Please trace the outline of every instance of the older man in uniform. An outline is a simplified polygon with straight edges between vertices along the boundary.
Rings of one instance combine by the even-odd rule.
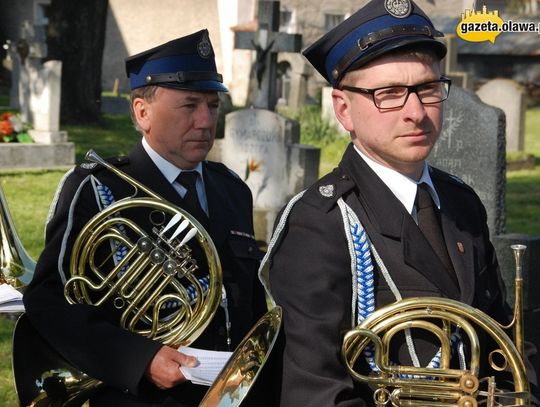
[[[133,120],[143,136],[127,157],[111,159],[110,163],[169,201],[190,213],[206,228],[216,247],[221,261],[226,299],[194,346],[214,350],[233,350],[254,323],[266,310],[264,295],[256,276],[260,256],[253,234],[251,192],[243,181],[222,164],[206,161],[206,157],[214,142],[219,103],[218,93],[227,91],[216,68],[213,49],[206,29],[172,41],[126,59],[126,68],[132,91],[131,104]],[[84,225],[94,216],[113,202],[133,195],[133,187],[102,166],[83,164],[70,171],[62,181],[51,210],[46,232],[46,246],[39,260],[34,277],[25,294],[24,300],[29,319],[38,332],[66,359],[88,375],[103,382],[104,386],[90,400],[90,406],[197,406],[208,388],[187,382],[180,369],[181,365],[194,366],[196,361],[171,347],[119,327],[118,312],[110,302],[101,306],[69,305],[64,297],[63,288],[66,280],[70,278],[70,258],[74,242]],[[148,214],[134,213],[132,221],[142,224],[149,223]],[[200,252],[193,250],[200,266],[204,267],[205,261]]]

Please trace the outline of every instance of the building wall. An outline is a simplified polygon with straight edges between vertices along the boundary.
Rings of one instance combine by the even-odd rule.
[[[318,3],[316,7],[313,6],[313,2],[309,0],[281,0],[281,8],[289,10],[296,14],[296,32],[303,34],[303,41],[305,48],[312,43],[324,33],[325,14],[341,14],[347,17],[351,15],[364,5],[370,0],[328,0]],[[452,1],[448,0],[417,0],[416,2],[429,16],[439,14],[457,17],[461,14],[471,1],[467,0]]]
[[[109,0],[109,8],[107,23],[106,43],[104,51],[102,70],[102,81],[104,90],[112,90],[115,79],[119,79],[120,91],[127,92],[129,89],[125,71],[124,59],[128,56],[133,55],[181,36],[190,34],[204,28],[209,29],[211,41],[215,50],[218,69],[222,69],[222,60],[219,17],[217,0],[161,0],[157,2],[153,0]]]

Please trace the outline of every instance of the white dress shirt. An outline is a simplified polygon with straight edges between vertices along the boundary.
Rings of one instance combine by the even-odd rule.
[[[409,214],[417,221],[415,203],[418,185],[425,182],[429,187],[429,191],[434,202],[437,208],[440,209],[440,200],[430,176],[427,163],[425,161],[422,174],[419,180],[419,182],[377,162],[367,156],[354,145],[355,150],[366,163],[377,175],[403,205]]]
[[[171,163],[158,154],[148,143],[143,136],[142,143],[143,147],[151,159],[171,185],[179,194],[183,198],[187,191],[180,183],[176,182],[176,179],[183,170]],[[208,216],[208,206],[203,176],[202,175],[202,163],[200,163],[192,170],[198,172],[200,176],[197,179],[196,185],[197,193],[201,207]]]

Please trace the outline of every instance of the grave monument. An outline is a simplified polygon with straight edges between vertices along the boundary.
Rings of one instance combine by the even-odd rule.
[[[21,168],[66,166],[73,165],[75,154],[74,144],[67,141],[67,133],[59,128],[61,88],[61,61],[53,61],[41,62],[46,56],[46,49],[45,26],[24,21],[21,28],[21,35],[19,39],[5,44],[12,62],[12,85],[10,95],[10,106],[19,109],[23,121],[30,124],[31,129],[29,133],[34,142],[30,144],[16,143],[0,143],[0,168]]]
[[[274,112],[276,101],[277,52],[299,52],[301,47],[301,36],[296,34],[279,33],[279,2],[260,0],[258,4],[258,13],[259,29],[256,33],[236,32],[236,48],[256,50],[257,54],[252,70],[255,89],[248,109],[244,109],[228,114],[225,119],[225,137],[217,143],[209,158],[222,161],[239,175],[251,189],[254,201],[254,213],[255,233],[258,240],[269,242],[276,215],[290,197],[306,188],[318,178],[320,149],[300,144],[299,124]]]

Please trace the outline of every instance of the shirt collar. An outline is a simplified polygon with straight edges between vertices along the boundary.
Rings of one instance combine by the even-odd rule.
[[[174,183],[179,174],[183,171],[165,159],[154,150],[149,144],[143,136],[142,143],[143,147],[151,159],[168,181],[170,184]],[[202,179],[202,163],[200,162],[193,170],[198,172]]]
[[[373,160],[366,155],[355,146],[355,150],[366,163],[376,174],[403,205],[409,214],[413,214],[414,207],[418,184],[425,182],[429,187],[429,191],[436,206],[440,209],[440,200],[430,176],[428,166],[425,161],[422,174],[418,182],[400,173]]]

